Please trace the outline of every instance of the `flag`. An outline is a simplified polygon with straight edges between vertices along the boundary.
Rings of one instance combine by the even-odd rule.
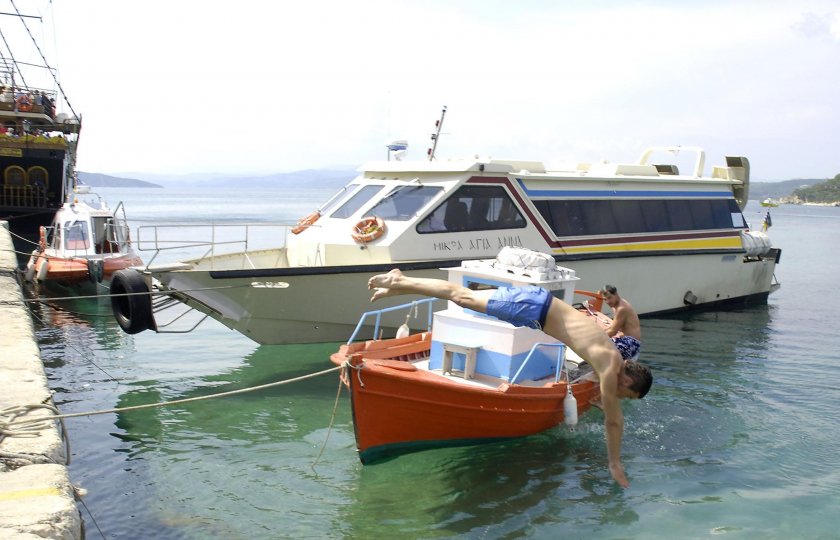
[[[767,231],[772,225],[772,221],[771,216],[769,211],[767,211],[766,215],[763,222],[762,231]]]

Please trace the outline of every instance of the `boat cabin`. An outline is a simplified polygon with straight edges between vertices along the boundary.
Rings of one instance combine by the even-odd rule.
[[[564,348],[558,341],[539,330],[526,327],[517,327],[488,315],[463,308],[449,301],[447,309],[434,314],[432,339],[429,369],[441,369],[445,372],[462,371],[465,379],[473,378],[476,373],[502,379],[512,384],[526,380],[537,380],[557,374],[563,364]],[[460,266],[447,269],[449,281],[474,290],[511,286],[532,285],[548,289],[555,297],[572,304],[577,277],[574,270],[555,265],[553,258],[549,255],[518,248],[504,248],[496,259],[471,261],[464,261]],[[538,345],[557,344],[555,347],[538,347],[526,362],[529,352]]]

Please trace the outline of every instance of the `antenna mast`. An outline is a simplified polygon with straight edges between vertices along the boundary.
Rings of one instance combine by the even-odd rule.
[[[428,155],[429,161],[434,160],[436,148],[447,108],[446,106],[443,106],[440,119],[436,121],[436,131],[431,135],[431,139],[433,143],[432,147],[428,149]]]

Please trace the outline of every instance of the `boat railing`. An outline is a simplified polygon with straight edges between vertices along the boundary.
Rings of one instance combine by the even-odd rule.
[[[375,318],[373,335],[375,339],[380,333],[381,318],[383,314],[398,311],[406,311],[410,316],[413,309],[415,318],[417,317],[417,311],[420,306],[425,304],[427,308],[427,318],[426,331],[431,330],[433,310],[433,303],[439,299],[434,298],[423,299],[399,305],[366,312],[362,314],[358,323],[347,344],[351,344],[356,340],[359,333],[364,326],[366,321],[371,317]]]
[[[557,366],[555,372],[555,384],[561,380],[561,376],[565,362],[565,354],[566,346],[562,343],[535,343],[532,347],[525,359],[509,382],[511,384],[515,384],[518,380],[520,375],[525,367],[538,350],[542,348],[557,348]]]
[[[172,259],[164,262],[187,259],[194,260],[198,263],[216,256],[242,251],[250,268],[256,268],[246,252],[250,250],[276,248],[283,247],[289,225],[276,223],[224,224],[210,223],[212,224],[183,224],[138,226],[135,244],[137,249],[154,253],[147,263],[147,269],[160,256],[172,255]]]

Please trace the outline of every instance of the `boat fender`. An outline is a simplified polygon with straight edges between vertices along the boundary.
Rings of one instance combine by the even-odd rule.
[[[88,259],[87,263],[88,271],[88,275],[91,282],[95,283],[101,283],[103,279],[104,275],[104,264],[102,260],[96,259]]]
[[[306,229],[317,221],[321,216],[321,212],[316,210],[307,216],[301,219],[297,222],[296,226],[291,229],[291,232],[296,235]]]
[[[381,218],[374,216],[364,218],[354,225],[353,231],[351,235],[354,240],[360,243],[367,243],[375,240],[381,237],[384,233],[386,228],[384,222]]]
[[[564,423],[568,426],[575,426],[578,422],[578,416],[577,401],[573,394],[571,385],[569,385],[567,389],[567,393],[563,401],[564,413]]]
[[[157,330],[152,310],[151,291],[143,276],[135,270],[123,269],[114,273],[111,280],[111,305],[114,316],[121,328],[128,334],[135,334],[148,329]]]
[[[407,337],[410,335],[410,330],[407,324],[403,323],[397,330],[395,337],[397,339],[399,339]]]
[[[38,260],[39,250],[33,250],[30,259],[27,264],[24,276],[26,282],[32,283],[35,277],[36,272],[36,268]]]

